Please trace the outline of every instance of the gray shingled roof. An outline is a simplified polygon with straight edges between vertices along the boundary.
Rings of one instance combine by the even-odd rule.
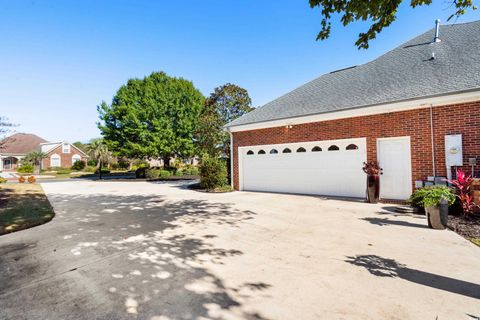
[[[229,123],[227,127],[329,112],[337,111],[417,98],[439,95],[480,88],[480,21],[468,23],[451,25],[441,25],[440,30],[440,36],[441,42],[432,42],[434,35],[434,28],[368,63],[354,67],[326,74]],[[436,59],[430,60],[433,51]]]

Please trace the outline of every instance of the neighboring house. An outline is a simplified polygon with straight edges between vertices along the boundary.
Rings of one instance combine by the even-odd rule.
[[[46,142],[44,139],[33,134],[21,133],[16,133],[6,138],[0,142],[0,171],[15,171],[19,165],[21,161],[25,156],[27,154],[33,151],[39,151],[39,144]]]
[[[65,168],[69,168],[77,161],[82,161],[87,162],[88,158],[88,155],[73,144],[63,141],[59,142],[46,142],[40,144],[40,151],[46,154],[46,158],[42,160],[41,168],[44,169],[60,167]]]
[[[46,158],[42,160],[41,167],[43,170],[51,167],[60,167],[67,168],[71,167],[73,163],[78,160],[87,161],[88,157],[84,152],[68,142],[59,142],[51,143],[33,134],[17,133],[4,139],[1,144],[0,151],[0,171],[15,171],[21,163],[21,160],[29,153],[35,151],[41,151],[46,154]]]
[[[378,160],[383,170],[380,187],[381,199],[407,199],[413,189],[436,177],[449,177],[457,166],[469,171],[480,155],[480,21],[470,23],[441,26],[438,38],[434,28],[366,64],[335,71],[324,75],[237,119],[226,126],[232,137],[233,183],[236,190],[264,191],[356,197],[365,197],[366,176],[362,171],[362,162]]]
[[[148,159],[147,162],[149,163],[150,167],[163,167],[164,163],[163,159],[159,158],[157,159]],[[186,159],[180,161],[184,164],[198,165],[199,161],[199,158],[197,157],[194,157]],[[176,160],[177,158],[175,157],[171,157],[170,160],[170,165],[172,166]]]

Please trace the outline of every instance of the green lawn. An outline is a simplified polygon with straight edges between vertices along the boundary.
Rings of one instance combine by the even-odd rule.
[[[50,221],[55,215],[53,210],[42,188],[39,184],[2,184],[0,187],[0,235],[36,226]]]

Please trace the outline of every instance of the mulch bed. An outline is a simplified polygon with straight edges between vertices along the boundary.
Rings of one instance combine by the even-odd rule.
[[[449,215],[448,220],[448,226],[449,228],[465,238],[480,246],[480,214],[476,214],[465,217],[462,215]]]

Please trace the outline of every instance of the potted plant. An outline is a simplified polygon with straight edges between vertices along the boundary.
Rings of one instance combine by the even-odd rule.
[[[423,199],[423,203],[427,217],[428,221],[428,226],[433,229],[439,229],[441,230],[447,228],[448,216],[448,206],[452,205],[455,200],[455,196],[450,188],[443,186],[437,186],[434,188],[430,188],[424,195]]]
[[[363,170],[367,175],[367,201],[370,203],[377,203],[379,199],[380,181],[379,177],[382,173],[382,169],[379,165],[377,161],[372,161],[368,162],[364,162]]]

